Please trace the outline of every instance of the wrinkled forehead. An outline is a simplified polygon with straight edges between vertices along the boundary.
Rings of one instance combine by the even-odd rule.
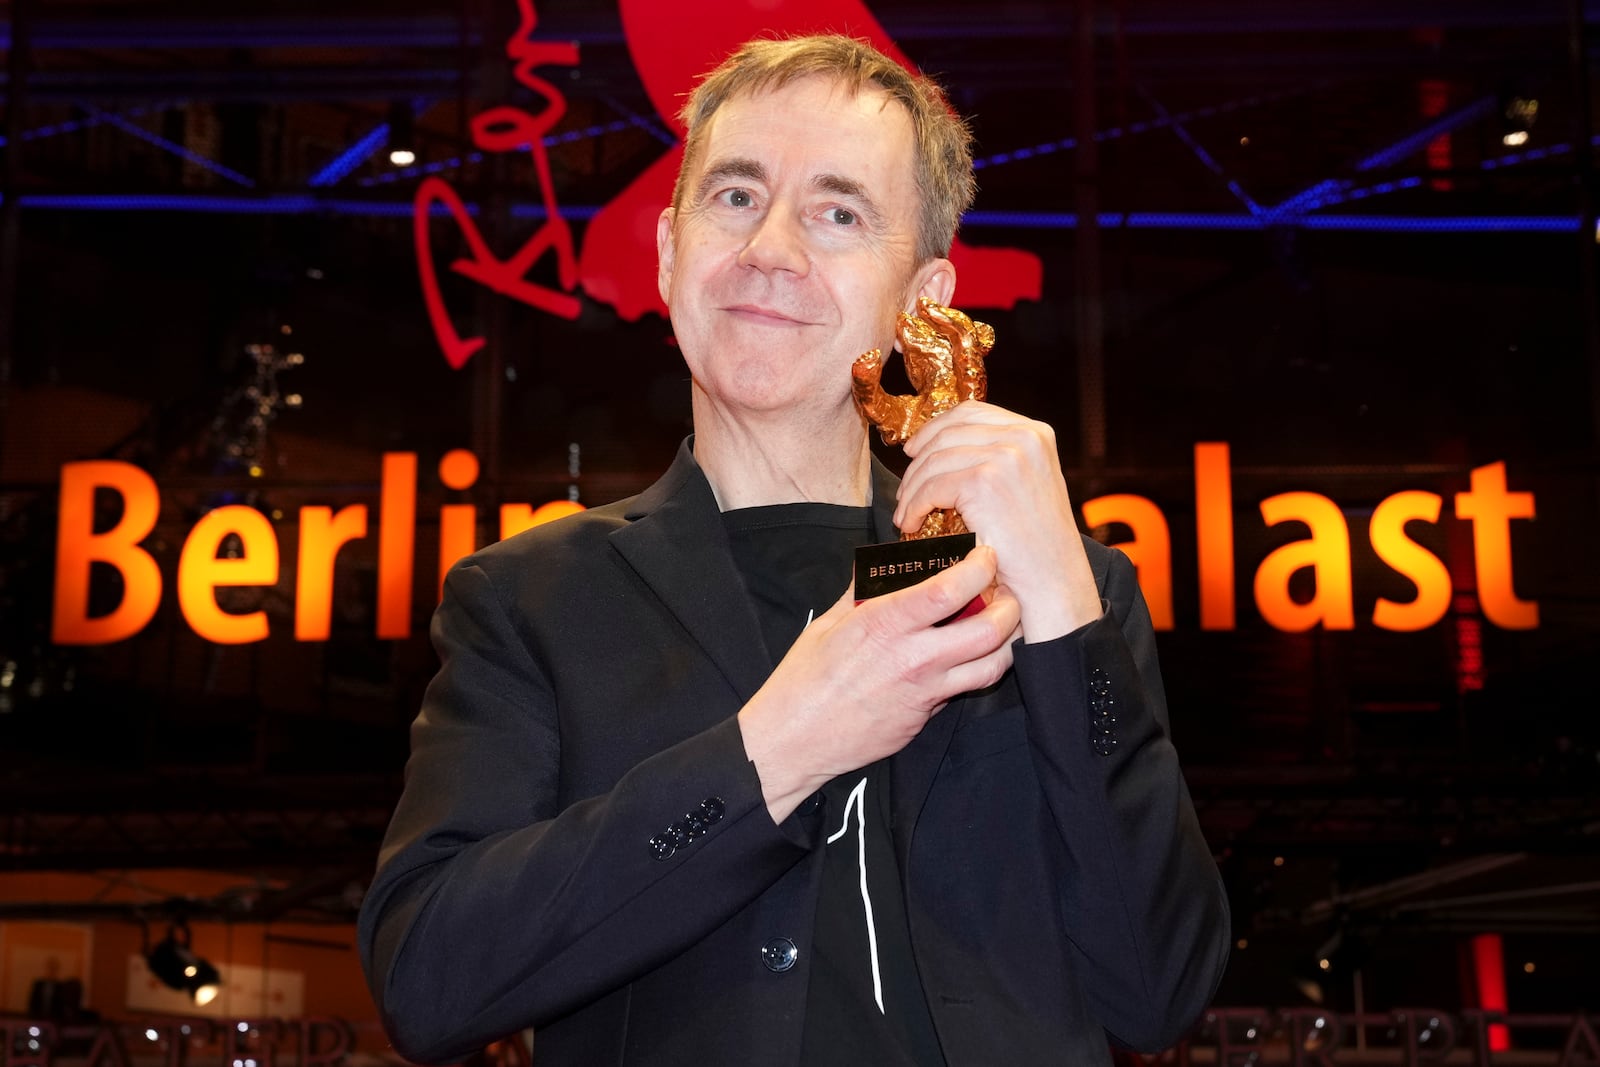
[[[764,142],[773,147],[785,144],[781,127],[791,123],[834,124],[842,139],[860,132],[863,122],[872,130],[871,144],[893,152],[904,144],[903,161],[908,175],[916,166],[910,110],[873,81],[858,85],[830,75],[808,75],[783,82],[774,81],[743,88],[729,96],[690,133],[679,182],[699,175],[714,157],[724,155],[731,143]]]
[[[706,116],[692,133],[702,136],[709,134],[717,119],[733,105],[754,103],[770,99],[798,98],[817,92],[826,100],[861,101],[866,107],[883,114],[888,121],[894,121],[895,107],[909,119],[909,110],[874,80],[855,82],[836,75],[817,73],[783,78],[779,76],[737,88],[719,103],[716,109]]]

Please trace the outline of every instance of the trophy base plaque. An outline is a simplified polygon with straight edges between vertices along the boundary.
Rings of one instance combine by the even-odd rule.
[[[962,560],[976,545],[975,534],[966,533],[862,546],[856,550],[855,571],[856,603],[912,586]],[[939,625],[972,615],[984,608],[982,597],[976,598],[960,611],[943,621]]]

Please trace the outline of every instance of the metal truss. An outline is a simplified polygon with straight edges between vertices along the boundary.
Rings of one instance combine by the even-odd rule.
[[[314,19],[243,15],[226,19],[41,20],[29,33],[35,50],[343,47],[414,50],[416,62],[402,68],[301,68],[226,70],[138,68],[109,72],[92,68],[38,71],[30,76],[25,90],[32,99],[69,101],[83,110],[84,117],[22,133],[19,140],[30,141],[95,125],[108,125],[259,195],[20,195],[24,209],[63,211],[172,211],[244,214],[400,215],[398,204],[330,196],[331,189],[385,145],[388,124],[378,123],[304,180],[301,190],[266,189],[263,177],[243,174],[148,129],[137,120],[155,106],[117,112],[102,104],[107,101],[412,99],[414,112],[443,97],[476,90],[478,71],[460,66],[462,50],[482,48],[482,28],[449,13],[410,18],[320,16]],[[1106,144],[1164,130],[1175,136],[1246,212],[1235,214],[1156,209],[1105,214],[1099,225],[1124,229],[1225,230],[1288,228],[1340,231],[1574,233],[1583,223],[1577,216],[1318,215],[1326,208],[1419,189],[1427,180],[1416,174],[1366,182],[1422,151],[1435,139],[1495,116],[1497,98],[1483,95],[1349,162],[1346,173],[1317,180],[1275,204],[1261,202],[1199,141],[1191,124],[1288,100],[1327,85],[1314,80],[1300,87],[1252,94],[1171,114],[1147,86],[1138,87],[1154,116],[1096,131],[1093,140]],[[600,64],[598,98],[623,117],[546,137],[546,147],[602,137],[636,126],[670,143],[671,135],[603,88],[625,72],[615,20],[562,11],[560,35],[595,51],[584,62]],[[1117,31],[1129,35],[1311,32],[1304,19],[1286,18],[1270,25],[1218,11],[1215,17],[1180,26],[1134,17]],[[915,41],[1005,38],[1008,28],[984,17],[981,27],[959,13],[937,11],[885,25],[894,37]],[[1078,221],[1067,214],[1025,210],[973,213],[966,224],[1049,229],[1072,228]],[[468,153],[363,178],[366,189],[397,184],[481,162],[480,154]],[[1076,137],[1027,144],[979,158],[977,169],[1027,163],[1077,148]],[[1450,11],[1438,11],[1438,24],[1479,31],[1488,25],[1525,28],[1544,24],[1510,4],[1467,20]],[[1481,162],[1476,169],[1485,174],[1572,153],[1570,144],[1551,144]],[[1067,36],[1067,20],[1041,6],[1010,21],[1031,26],[1031,34]],[[1335,19],[1343,30],[1365,24],[1370,16],[1357,13]],[[597,205],[562,210],[574,220],[592,217]],[[974,83],[994,88],[996,72],[973,72]],[[535,216],[539,205],[526,204],[520,213]],[[1059,68],[1044,73],[1058,81],[1065,75]]]
[[[1591,855],[1600,842],[1600,795],[1593,782],[1554,783],[1532,778],[1506,779],[1503,772],[1423,772],[1410,776],[1364,776],[1350,769],[1267,775],[1232,769],[1195,768],[1185,772],[1194,801],[1212,846],[1262,854],[1368,856],[1423,852],[1460,855],[1515,851],[1562,855]]]
[[[0,792],[0,870],[76,870],[143,867],[274,868],[294,869],[356,862],[369,872],[398,793],[398,783],[389,778],[338,777],[223,785],[194,778],[180,783],[138,779],[62,791],[38,787]]]

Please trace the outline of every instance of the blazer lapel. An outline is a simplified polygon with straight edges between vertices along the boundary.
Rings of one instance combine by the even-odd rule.
[[[714,495],[692,454],[692,437],[681,446],[676,459],[665,475],[638,497],[626,515],[630,523],[610,536],[612,545],[684,627],[740,697],[741,703],[750,699],[774,667],[761,639],[758,621],[733,562]]]

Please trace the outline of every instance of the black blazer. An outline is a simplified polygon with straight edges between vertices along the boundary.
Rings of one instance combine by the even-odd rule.
[[[734,715],[773,669],[730,554],[714,497],[686,442],[672,468],[643,495],[526,532],[465,559],[450,573],[431,633],[442,662],[414,726],[407,781],[358,924],[364,965],[396,1050],[417,1062],[449,1062],[504,1034],[535,1026],[535,1064],[786,1065],[798,1059],[822,841],[820,812],[772,823]],[[998,687],[952,701],[892,763],[893,821],[914,955],[941,1044],[950,1065],[1109,1064],[1108,1040],[1151,1051],[1175,1041],[1204,1007],[1220,978],[1229,938],[1225,898],[1171,747],[1150,619],[1125,555],[1085,542],[1106,605],[1104,618],[1054,642],[1016,646],[1015,667]],[[874,495],[878,532],[889,540],[896,481],[875,464]],[[792,967],[781,967],[784,938],[798,948]]]

